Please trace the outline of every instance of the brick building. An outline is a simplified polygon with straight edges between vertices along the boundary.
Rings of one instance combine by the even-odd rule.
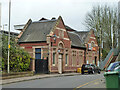
[[[92,64],[90,63],[95,64],[99,66],[99,49],[98,45],[94,32],[94,30],[86,31],[77,31],[67,26],[66,27],[66,28],[68,32],[69,34],[69,32],[73,32],[77,34],[80,38],[81,42],[80,43],[84,44],[86,48],[85,52],[84,56],[85,54],[84,62],[88,64]],[[75,41],[77,41],[76,38]]]
[[[84,44],[86,47],[86,63],[92,63],[98,65],[99,65],[99,49],[98,45],[94,32],[94,30],[89,30],[91,31],[85,31],[77,32],[81,38],[84,43]]]
[[[44,73],[47,69],[48,67],[48,71],[51,72],[56,72],[60,73],[67,72],[75,72],[78,67],[81,67],[82,64],[87,62],[85,61],[88,60],[87,63],[93,63],[94,58],[97,66],[98,57],[97,54],[98,47],[94,34],[93,30],[92,30],[86,34],[87,36],[88,37],[83,40],[81,37],[85,37],[81,35],[81,32],[77,32],[76,30],[72,29],[64,24],[64,22],[61,16],[57,19],[53,18],[50,20],[43,18],[38,21],[33,22],[31,19],[30,19],[21,31],[21,32],[18,37],[18,41],[19,45],[25,49],[30,54],[33,59],[31,61],[31,69],[32,71]],[[92,45],[91,44],[92,48],[91,50],[88,50],[88,44],[90,48],[90,42]],[[91,58],[90,56],[89,58],[89,54],[93,57]],[[88,55],[86,54],[87,52],[88,54]]]

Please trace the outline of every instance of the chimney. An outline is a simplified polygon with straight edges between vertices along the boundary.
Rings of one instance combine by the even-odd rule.
[[[51,20],[56,20],[55,16],[54,18],[53,16]]]
[[[47,20],[49,19],[43,18],[42,18],[38,21]]]

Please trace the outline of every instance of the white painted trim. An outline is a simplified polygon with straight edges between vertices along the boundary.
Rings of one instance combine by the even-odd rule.
[[[43,48],[41,48],[41,59],[43,59]]]
[[[64,42],[62,41],[61,40],[58,44],[58,49],[61,42],[63,44],[63,48],[65,48]]]
[[[69,40],[69,38],[62,38],[65,40]]]
[[[35,49],[37,48],[41,48],[41,59],[43,59],[43,48],[48,48],[48,46],[33,46],[33,58],[35,58]]]
[[[61,39],[68,40],[69,40],[69,38],[63,38]],[[61,37],[57,36],[55,37],[59,38]]]
[[[89,61],[87,59],[87,64],[89,64]]]
[[[56,28],[56,29],[61,30],[66,32],[66,29],[61,28],[57,27]]]
[[[89,38],[96,39],[95,37],[91,37]]]
[[[59,38],[61,37],[57,36],[55,37]]]
[[[95,46],[98,46],[96,43]]]
[[[55,66],[55,64],[52,64],[52,66]]]
[[[33,57],[35,60],[35,48],[33,48]]]
[[[25,47],[20,46],[22,47],[19,48],[24,49]]]
[[[33,46],[33,48],[48,48],[48,46]]]
[[[65,66],[68,66],[66,63]]]

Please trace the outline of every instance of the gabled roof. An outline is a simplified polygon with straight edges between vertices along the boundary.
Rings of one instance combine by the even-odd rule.
[[[72,42],[71,46],[72,44],[72,46],[81,47],[85,47],[84,44],[81,39],[79,35],[75,32],[68,32],[68,35],[70,39]]]
[[[66,25],[65,26],[66,30],[69,31],[77,31],[72,28]]]
[[[18,41],[19,42],[35,42],[38,41],[36,42],[41,41],[46,41],[46,37],[50,32],[55,25],[57,20],[55,19],[53,20],[44,20],[32,22],[30,24],[26,29]]]
[[[86,40],[90,31],[76,31],[76,33],[80,36],[81,40],[85,43]]]
[[[77,31],[75,30],[69,26],[65,25],[66,30],[72,32]]]

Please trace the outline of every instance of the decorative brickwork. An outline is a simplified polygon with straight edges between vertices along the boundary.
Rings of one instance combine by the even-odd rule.
[[[98,57],[98,53],[99,47],[98,47],[96,39],[93,31],[91,29],[89,36],[87,38],[86,44],[85,42],[86,47],[80,46],[80,45],[76,47],[75,45],[75,47],[71,44],[73,43],[71,39],[69,37],[67,29],[66,31],[66,26],[65,26],[63,21],[61,17],[61,15],[55,22],[55,23],[52,28],[50,32],[46,36],[46,41],[45,41],[23,42],[22,41],[18,44],[22,47],[30,54],[32,58],[31,63],[31,67],[30,67],[32,71],[35,71],[35,60],[36,58],[35,53],[35,49],[40,47],[41,51],[40,53],[41,59],[47,59],[48,57],[48,67],[50,72],[55,72],[59,73],[68,72],[76,72],[77,68],[81,67],[83,63],[87,62],[84,60],[86,60],[90,63],[95,63],[97,66]],[[22,39],[20,40],[26,40],[24,39],[23,39],[24,35],[22,35],[24,32],[20,35]],[[90,51],[89,49],[91,42],[93,47]],[[80,37],[78,36],[77,37],[80,41]],[[51,22],[53,22],[52,20]],[[78,42],[77,40],[76,42]]]

